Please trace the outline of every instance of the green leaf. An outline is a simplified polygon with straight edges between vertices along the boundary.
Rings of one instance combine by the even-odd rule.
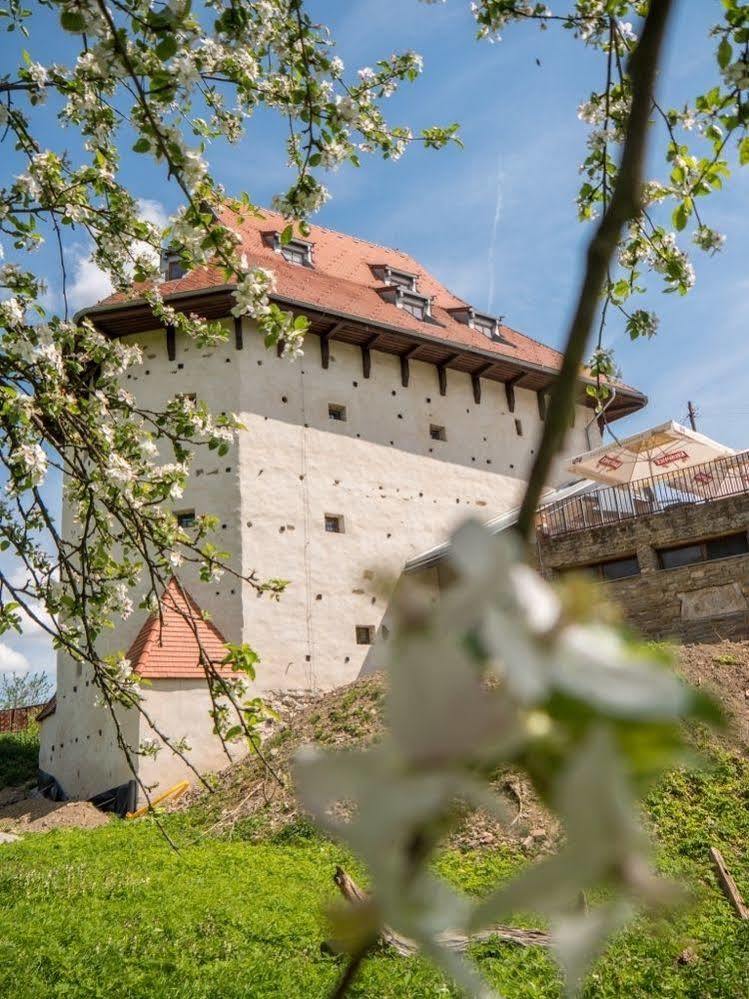
[[[741,141],[739,145],[739,161],[742,166],[749,164],[749,136],[745,136]]]
[[[288,245],[291,241],[293,237],[293,225],[290,224],[285,227],[280,236],[280,241],[282,245]]]
[[[691,213],[691,202],[688,206],[688,201],[686,200],[675,208],[672,217],[673,223],[677,231],[682,231],[685,227]]]
[[[74,33],[82,33],[85,29],[86,25],[86,21],[84,17],[80,12],[70,11],[64,11],[61,15],[60,19],[61,25],[65,30]]]
[[[176,37],[171,33],[164,36],[154,50],[162,62],[166,61],[176,53],[178,47]]]
[[[727,36],[724,36],[719,45],[717,52],[717,60],[721,69],[725,69],[731,61],[733,53],[731,45],[728,40]]]
[[[144,153],[149,151],[151,147],[150,141],[146,137],[142,137],[136,141],[132,148],[134,152],[140,153]]]

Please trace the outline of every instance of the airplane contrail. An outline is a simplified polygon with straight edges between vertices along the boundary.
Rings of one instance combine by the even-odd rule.
[[[501,218],[503,203],[503,183],[504,177],[502,157],[500,152],[497,163],[496,195],[494,216],[492,222],[488,252],[487,264],[489,272],[488,308],[489,314],[493,313],[495,288],[495,255],[499,223]]]

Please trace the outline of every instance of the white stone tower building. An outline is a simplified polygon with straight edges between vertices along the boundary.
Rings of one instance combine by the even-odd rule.
[[[220,519],[218,542],[244,570],[291,581],[279,604],[229,582],[205,584],[186,573],[179,581],[227,641],[248,641],[262,657],[257,681],[261,690],[334,687],[377,665],[375,640],[387,611],[381,581],[397,579],[409,557],[442,541],[451,527],[469,514],[486,520],[511,508],[518,500],[544,419],[547,393],[560,363],[560,354],[481,313],[446,289],[410,255],[312,225],[308,239],[281,246],[282,217],[269,212],[237,224],[248,260],[276,271],[278,303],[312,320],[303,359],[290,363],[265,349],[251,322],[231,319],[232,289],[219,273],[206,268],[182,276],[169,260],[163,297],[176,308],[226,320],[227,342],[205,350],[157,327],[143,299],[115,296],[85,313],[109,336],[133,337],[143,346],[143,364],[124,384],[143,404],[160,409],[175,393],[194,393],[214,411],[236,412],[246,427],[225,459],[208,452],[197,459],[177,514],[212,513]],[[114,742],[111,722],[92,702],[91,689],[77,667],[60,658],[56,710],[44,720],[41,768],[54,775],[70,796],[88,796],[129,779],[128,768]],[[147,704],[171,736],[188,735],[198,768],[221,766],[222,752],[210,733],[205,686],[186,644],[160,652],[158,669],[151,668]],[[601,439],[581,380],[579,401],[568,445],[570,455],[596,446]],[[145,783],[166,785],[183,774],[183,765],[168,753],[141,763]],[[607,416],[614,420],[644,406],[646,398],[629,387],[619,385]],[[111,649],[128,650],[145,624],[136,612],[112,636]]]

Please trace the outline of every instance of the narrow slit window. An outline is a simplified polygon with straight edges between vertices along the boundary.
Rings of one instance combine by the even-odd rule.
[[[328,405],[328,411],[329,419],[336,421],[343,422],[347,421],[347,414],[345,405],[333,404],[332,403]]]
[[[195,526],[196,522],[196,517],[195,510],[184,510],[176,513],[176,516],[178,527],[182,529],[189,529]]]
[[[689,544],[659,549],[658,555],[661,568],[668,569],[749,553],[749,539],[745,531],[729,535],[695,542]]]
[[[515,419],[515,427],[517,436],[523,437],[522,421],[519,419]]]
[[[574,566],[558,570],[561,575],[582,573],[598,580],[611,581],[628,578],[639,575],[641,571],[638,556],[633,555],[591,564]]]
[[[344,533],[344,518],[340,515],[325,514],[324,521],[325,531],[329,533]]]
[[[434,425],[430,425],[430,438],[434,440],[441,441],[446,441],[446,430],[444,426]]]
[[[355,630],[356,636],[356,645],[372,645],[374,640],[374,626],[357,625]]]

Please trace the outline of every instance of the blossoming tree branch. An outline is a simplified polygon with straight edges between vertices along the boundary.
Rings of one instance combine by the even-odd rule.
[[[388,126],[380,107],[399,85],[418,76],[422,60],[412,52],[395,55],[347,79],[325,28],[314,27],[301,3],[272,0],[256,3],[207,3],[197,10],[188,2],[66,2],[29,6],[14,1],[0,6],[3,23],[20,39],[18,70],[0,79],[0,138],[14,171],[0,181],[0,235],[13,254],[0,268],[2,461],[8,482],[0,508],[0,543],[15,553],[25,573],[0,579],[0,629],[19,628],[30,617],[75,659],[89,663],[104,702],[144,711],[130,664],[121,656],[104,659],[97,653],[97,639],[115,618],[131,613],[133,590],[144,593],[140,605],[153,610],[172,570],[185,562],[198,566],[204,580],[239,572],[209,539],[215,520],[203,515],[193,528],[181,528],[162,504],[180,497],[196,448],[207,447],[225,455],[239,425],[232,416],[213,417],[200,401],[176,396],[162,412],[145,411],[122,386],[124,373],[141,360],[139,349],[101,335],[89,321],[75,322],[68,309],[65,235],[70,231],[90,239],[93,259],[120,291],[137,283],[150,302],[156,323],[170,324],[202,345],[226,336],[224,326],[172,310],[159,294],[161,248],[166,242],[187,270],[210,260],[235,287],[234,316],[252,316],[269,346],[278,344],[290,360],[300,355],[306,323],[271,303],[275,274],[249,264],[237,250],[236,230],[226,222],[254,209],[248,195],[232,200],[212,178],[204,154],[210,140],[239,141],[256,109],[268,107],[288,121],[287,154],[295,168],[295,181],[275,202],[290,221],[301,224],[328,196],[317,174],[371,152],[396,159],[414,137],[408,128]],[[123,149],[151,159],[181,192],[183,207],[163,232],[140,217],[138,203],[121,178]],[[250,648],[232,647],[237,681],[219,675],[204,656],[220,734],[239,731],[250,739],[259,708],[245,688],[256,658]],[[70,42],[68,63],[43,64],[32,58],[35,24],[45,8],[55,13]],[[44,285],[32,254],[46,240],[58,248],[61,314],[50,315],[42,303]],[[73,527],[63,535],[50,513],[42,487],[52,468],[63,476]],[[53,101],[62,125],[59,148],[48,148],[36,136],[39,110]],[[435,148],[454,138],[455,128],[428,128],[418,139]],[[242,582],[274,597],[283,592],[283,580],[259,580],[251,573]],[[128,747],[120,733],[121,747],[129,758],[151,747]],[[175,751],[182,751],[176,739],[158,732]]]
[[[436,125],[416,133],[384,116],[386,99],[423,70],[418,54],[404,51],[352,73],[342,64],[327,26],[313,24],[303,0],[172,0],[168,3],[145,0],[0,0],[0,22],[19,39],[17,67],[0,77],[0,242],[7,255],[0,267],[0,458],[8,481],[0,505],[0,546],[14,553],[24,572],[0,577],[0,630],[21,629],[29,617],[89,670],[116,722],[118,706],[144,711],[128,661],[98,655],[97,640],[116,617],[130,613],[132,591],[151,609],[176,565],[189,561],[206,580],[228,573],[273,598],[281,595],[285,582],[243,574],[211,543],[212,517],[182,529],[165,506],[181,495],[195,451],[206,446],[225,454],[239,425],[233,416],[216,417],[199,401],[177,396],[161,411],[144,410],[123,387],[123,374],[140,360],[138,348],[108,338],[70,315],[65,251],[69,232],[90,240],[93,258],[120,291],[138,283],[158,324],[170,325],[204,345],[227,335],[222,325],[174,311],[159,295],[159,252],[167,244],[187,270],[210,261],[234,288],[234,315],[253,317],[266,342],[292,360],[301,353],[306,325],[273,303],[274,274],[242,258],[230,220],[253,210],[251,193],[225,192],[213,177],[205,152],[210,142],[242,140],[258,110],[268,109],[288,122],[285,156],[294,169],[293,184],[275,200],[288,221],[285,239],[325,202],[324,172],[370,153],[396,159],[416,140],[436,149],[458,140],[456,125]],[[475,930],[518,908],[539,908],[553,920],[559,956],[573,988],[605,938],[641,902],[663,899],[636,816],[635,801],[653,777],[680,757],[679,719],[705,706],[645,650],[624,639],[574,584],[557,593],[522,564],[522,548],[503,548],[473,524],[458,532],[453,555],[458,581],[435,609],[405,593],[390,651],[390,734],[376,750],[299,761],[300,794],[309,811],[369,862],[372,898],[348,923],[351,958],[337,993],[343,995],[384,924],[413,939],[472,995],[489,995],[474,969],[441,944],[443,929]],[[674,0],[569,0],[558,9],[525,0],[475,0],[472,6],[480,41],[531,26],[566,30],[601,59],[601,87],[582,99],[579,115],[591,127],[578,203],[578,215],[596,225],[558,379],[520,518],[526,535],[551,461],[562,445],[579,368],[592,342],[596,402],[602,412],[615,366],[604,335],[614,315],[634,339],[655,334],[658,316],[631,304],[653,274],[668,291],[686,294],[695,276],[683,239],[712,254],[722,245],[700,203],[727,180],[733,161],[749,162],[749,4],[740,0],[715,1],[715,86],[674,109],[659,104],[657,78]],[[526,772],[543,800],[567,824],[565,851],[475,904],[434,878],[430,863],[459,801],[501,812],[488,776],[507,763]],[[250,647],[231,648],[236,680],[218,674],[204,656],[218,730],[225,736],[236,730],[256,745],[260,706],[249,689],[257,657]],[[162,232],[141,217],[137,200],[122,177],[130,154],[148,158],[179,191],[182,207]],[[57,249],[60,309],[50,315],[34,253],[45,241]],[[52,15],[66,35],[59,63],[34,56],[34,24]],[[63,476],[71,522],[64,535],[50,511],[44,485],[52,470]],[[646,139],[666,163],[664,176],[648,181],[644,175]],[[575,909],[580,890],[605,886],[607,899],[584,914]],[[45,104],[55,108],[61,126],[51,147],[38,123]],[[340,824],[332,807],[341,797],[357,805],[350,822]],[[149,748],[128,745],[120,729],[120,746],[130,761]],[[156,733],[179,754],[179,740]]]

